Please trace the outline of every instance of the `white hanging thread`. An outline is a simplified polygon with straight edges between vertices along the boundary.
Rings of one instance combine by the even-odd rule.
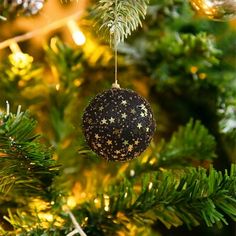
[[[117,16],[117,0],[115,0],[115,12],[114,27],[114,43],[115,59],[115,72],[114,70],[115,77],[115,81],[112,85],[112,88],[120,88],[120,85],[118,83],[118,70],[117,49],[118,40],[117,39],[117,22],[118,24],[117,19],[118,21]]]

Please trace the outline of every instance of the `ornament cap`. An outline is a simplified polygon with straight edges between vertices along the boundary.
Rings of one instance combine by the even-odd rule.
[[[112,86],[112,88],[115,88],[120,89],[120,85],[117,83],[113,83]]]

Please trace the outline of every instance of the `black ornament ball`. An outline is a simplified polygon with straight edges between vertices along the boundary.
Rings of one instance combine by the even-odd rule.
[[[107,160],[112,161],[128,161],[140,155],[148,146],[154,133],[155,127],[155,122],[151,108],[148,102],[134,91],[126,89],[113,88],[97,95],[91,102],[85,110],[83,117],[83,131],[88,144],[93,151]]]

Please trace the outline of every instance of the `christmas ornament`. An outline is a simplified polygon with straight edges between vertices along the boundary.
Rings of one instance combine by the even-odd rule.
[[[128,161],[141,154],[148,146],[154,133],[155,127],[155,123],[149,103],[135,92],[127,89],[121,89],[118,83],[117,76],[117,46],[120,37],[125,37],[125,35],[122,36],[118,30],[120,26],[118,19],[118,8],[117,1],[115,1],[114,10],[114,19],[110,19],[113,23],[110,29],[110,40],[114,39],[115,63],[115,82],[111,89],[97,95],[85,110],[83,117],[83,130],[87,143],[93,151],[107,160],[114,161]]]
[[[235,18],[236,18],[236,0],[190,0],[190,2],[195,11],[200,15],[206,16],[211,19],[214,20],[224,21],[227,20],[231,20]]]
[[[107,160],[112,161],[126,161],[138,156],[147,148],[152,138],[155,128],[155,123],[149,103],[135,92],[127,89],[112,88],[96,96],[85,110],[83,117],[83,131],[88,144],[93,151]]]
[[[5,5],[4,6],[5,9],[9,9],[8,10],[11,14],[20,15],[24,15],[28,16],[37,14],[43,7],[45,2],[44,0],[10,0],[12,1],[7,1]]]

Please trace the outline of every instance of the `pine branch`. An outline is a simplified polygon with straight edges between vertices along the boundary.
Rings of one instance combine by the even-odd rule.
[[[216,143],[214,138],[202,124],[198,121],[195,122],[191,119],[188,124],[184,127],[180,127],[177,132],[172,135],[171,140],[167,143],[163,142],[159,155],[158,161],[160,166],[168,165],[187,165],[190,161],[203,160],[210,160],[216,157],[215,151]]]
[[[63,89],[66,89],[71,88],[72,85],[75,88],[73,81],[78,78],[81,74],[83,70],[82,64],[83,56],[81,49],[79,49],[75,50],[66,44],[62,42],[59,38],[55,37],[53,39],[53,43],[50,47],[46,47],[46,53],[49,64],[53,69],[52,70],[54,74],[55,77],[59,77],[60,81],[60,86],[63,86]]]
[[[51,152],[38,142],[38,136],[33,133],[36,123],[27,113],[20,112],[15,115],[11,113],[9,115],[4,113],[0,115],[0,163],[1,171],[0,176],[1,180],[0,188],[2,194],[8,194],[11,196],[39,196],[46,197],[49,191],[53,181],[53,178],[58,174],[58,169],[55,165],[55,163],[52,159]]]
[[[78,87],[76,83],[80,85],[82,84],[83,80],[81,77],[81,73],[83,72],[83,65],[82,67],[83,55],[81,49],[75,50],[61,41],[61,40],[55,37],[51,46],[46,48],[47,59],[51,68],[53,74],[58,80],[58,84],[54,87],[50,89],[50,106],[50,116],[51,126],[53,130],[55,137],[54,144],[58,144],[72,133],[73,128],[71,122],[65,114],[67,110],[71,105],[75,98],[77,102]]]
[[[81,206],[76,213],[79,219],[83,219],[83,217],[87,217],[87,224],[85,231],[90,235],[106,235],[115,230],[124,229],[128,223],[132,223],[140,225],[151,225],[160,220],[167,228],[179,226],[185,224],[190,228],[198,225],[204,222],[209,228],[215,224],[219,225],[222,223],[227,224],[225,217],[227,215],[236,221],[236,188],[236,166],[232,165],[230,174],[217,171],[211,168],[209,172],[202,168],[188,168],[184,171],[164,170],[152,175],[149,174],[143,175],[141,179],[142,183],[140,189],[139,180],[134,182],[125,180],[117,185],[111,186],[109,190],[96,199]]]
[[[206,161],[211,162],[216,156],[215,151],[216,147],[216,143],[215,139],[201,123],[200,121],[195,121],[195,123],[192,119],[184,126],[182,126],[174,133],[169,141],[163,140],[159,143],[152,143],[150,150],[146,155],[144,155],[129,165],[129,167],[125,170],[127,178],[132,178],[133,175],[138,176],[145,172],[158,170],[161,167],[176,167],[182,167],[196,165],[204,165]]]
[[[7,59],[2,62],[0,66],[0,70],[1,84],[0,82],[1,97],[9,101],[12,105],[16,101],[22,104],[26,99],[30,103],[33,103],[35,99],[43,95],[40,95],[36,95],[30,96],[30,99],[27,99],[29,97],[29,91],[40,87],[38,84],[42,74],[42,67],[37,64],[33,62],[33,57],[25,53],[19,53],[13,53],[9,55]]]
[[[100,30],[102,30],[108,38],[112,38],[114,43],[114,37],[116,37],[116,43],[122,42],[130,35],[132,31],[136,30],[139,25],[142,26],[141,18],[145,18],[147,7],[149,0],[100,0],[96,7],[94,11],[95,19],[100,25]]]

